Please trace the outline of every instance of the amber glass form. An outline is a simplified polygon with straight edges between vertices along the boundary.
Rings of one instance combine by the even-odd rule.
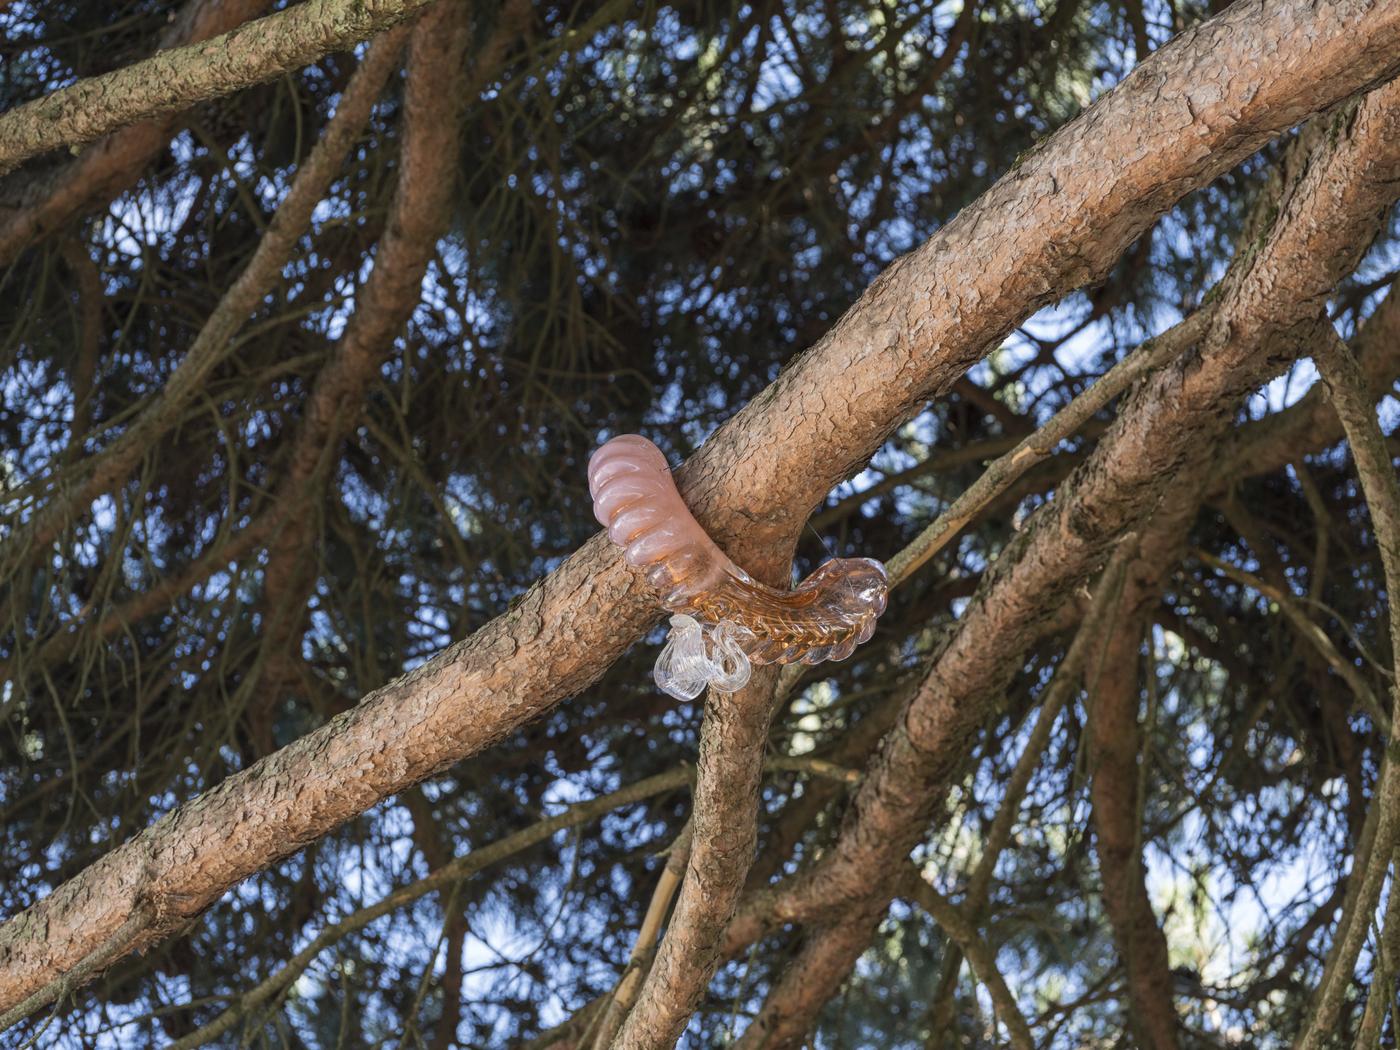
[[[792,590],[778,590],[754,580],[722,552],[690,513],[675,486],[665,457],[654,444],[637,434],[613,438],[594,453],[588,467],[595,514],[630,565],[644,570],[666,609],[714,627],[727,623],[726,636],[737,638],[752,664],[816,663],[843,659],[870,637],[887,601],[888,581],[883,565],[871,559],[834,559],[825,563]]]

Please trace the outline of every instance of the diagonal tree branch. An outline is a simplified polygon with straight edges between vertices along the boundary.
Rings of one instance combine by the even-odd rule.
[[[138,177],[167,144],[179,124],[180,115],[127,126],[89,146],[79,157],[26,188],[14,209],[0,209],[0,268],[10,265],[27,246],[59,229],[83,213],[106,204]],[[261,14],[269,5],[269,0],[190,0],[160,41],[160,48],[176,47],[224,33]]]
[[[1111,539],[1141,522],[1159,506],[1165,484],[1191,464],[1193,448],[1211,447],[1228,428],[1239,401],[1320,335],[1329,291],[1351,270],[1375,234],[1400,185],[1400,86],[1392,83],[1334,119],[1333,134],[1310,158],[1306,172],[1257,248],[1239,258],[1223,283],[1215,316],[1199,350],[1150,378],[1131,398],[1091,459],[1060,489],[1056,499],[1001,556],[872,765],[834,848],[789,884],[756,896],[738,915],[754,934],[787,922],[808,922],[840,912],[845,928],[863,911],[870,927],[894,893],[889,876],[913,848],[959,767],[967,746],[1038,633],[1038,625],[1094,566]],[[826,944],[808,943],[794,966],[819,953],[827,978],[838,973]],[[795,1012],[775,994],[760,1014],[789,1018]],[[847,970],[859,953],[854,949],[844,960]],[[809,980],[801,995],[813,995]],[[840,979],[824,990],[833,995]],[[780,989],[798,987],[785,979]]]
[[[925,910],[957,946],[960,953],[967,958],[977,978],[988,990],[999,1017],[1009,1033],[1009,1042],[1013,1050],[1034,1050],[1036,1044],[1027,1022],[996,964],[995,951],[979,933],[975,918],[946,898],[916,870],[906,876],[901,892]]]
[[[0,174],[6,173],[24,160],[52,149],[86,143],[125,126],[253,86],[310,63],[331,52],[343,50],[410,17],[433,0],[308,0],[206,41],[161,52],[132,66],[82,81],[0,115]]]
[[[790,536],[834,483],[867,460],[889,431],[929,398],[938,395],[1034,309],[1104,275],[1130,242],[1186,192],[1203,185],[1303,118],[1394,74],[1400,66],[1400,3],[1365,4],[1352,0],[1244,0],[1160,50],[1091,109],[1031,152],[1020,165],[919,249],[887,270],[829,334],[716,433],[680,474],[683,492],[705,527],[742,563]],[[657,615],[650,592],[603,537],[596,537],[529,591],[504,615],[317,730],[174,811],[0,928],[0,1007],[9,1007],[73,967],[120,932],[134,910],[149,901],[155,918],[122,936],[122,951],[139,951],[214,902],[229,887],[386,797],[500,740],[595,679]]]

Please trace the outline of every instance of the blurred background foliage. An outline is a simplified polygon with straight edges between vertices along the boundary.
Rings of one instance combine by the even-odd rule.
[[[311,385],[328,361],[385,226],[396,171],[402,79],[395,77],[277,283],[190,407],[112,493],[71,515],[51,546],[4,545],[0,564],[0,909],[12,915],[171,808],[291,740],[487,621],[594,532],[583,465],[603,436],[639,430],[679,461],[825,331],[883,267],[938,229],[1037,142],[1122,78],[1143,55],[1212,12],[1198,0],[533,2],[528,25],[468,107],[451,214],[414,311],[320,482],[293,494],[296,517],[311,524],[311,586],[291,611],[263,603],[268,537],[242,550],[236,538],[272,504]],[[1193,559],[1180,566],[1155,620],[1142,837],[1191,1046],[1287,1044],[1327,943],[1313,917],[1335,888],[1378,757],[1378,738],[1338,680],[1306,657],[1269,601]],[[340,54],[282,80],[200,107],[115,200],[35,242],[0,271],[0,529],[10,534],[148,408],[251,253],[357,63]],[[640,645],[597,685],[507,742],[363,816],[236,889],[183,936],[118,966],[63,1005],[36,1038],[40,1046],[154,1046],[194,1032],[333,922],[439,865],[583,800],[693,759],[701,709],[660,695],[648,677],[656,646]],[[500,1046],[526,1041],[613,986],[689,797],[678,789],[571,830],[336,940],[295,983],[219,1038],[227,1046]],[[834,491],[799,550],[802,572],[831,553],[889,558],[1001,452],[1141,341],[1196,307],[1227,263],[1274,147],[1177,207],[1129,251],[1108,281],[1030,320],[956,389],[899,430],[864,474]],[[995,878],[985,932],[1044,1047],[1126,1046],[1122,969],[1097,899],[1077,703],[1059,726]],[[1383,691],[1388,654],[1374,541],[1344,453],[1334,448],[1308,464],[1331,518],[1322,532],[1295,472],[1242,480],[1229,513],[1206,506],[1192,544],[1254,572],[1273,569],[1326,605],[1332,638]],[[1099,431],[1090,427],[897,593],[874,641],[844,665],[825,665],[796,692],[773,728],[775,750],[826,755],[904,685],[1027,511],[1051,492]],[[919,908],[898,901],[848,986],[823,1014],[818,1046],[979,1047],[995,1043],[988,1001],[966,970],[945,974],[946,938]],[[12,2],[0,14],[0,109],[149,54],[177,4]],[[963,886],[1063,637],[1035,655],[967,761],[963,781],[920,854],[949,895]],[[796,773],[771,775],[760,874],[791,870],[838,826],[844,792]],[[737,1035],[794,945],[785,933],[724,968],[689,1032],[696,1047]],[[1336,299],[1336,321],[1349,335],[1395,274],[1387,241]],[[45,158],[0,183],[0,212],[26,208],[68,158]],[[295,678],[267,696],[268,654],[289,639],[300,658]],[[1250,402],[1257,417],[1299,396],[1310,371]],[[474,9],[482,41],[498,21],[491,0]]]

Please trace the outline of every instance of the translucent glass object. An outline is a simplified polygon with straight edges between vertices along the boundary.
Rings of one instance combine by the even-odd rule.
[[[628,434],[609,441],[594,453],[588,467],[595,514],[631,566],[643,569],[665,607],[674,613],[672,632],[657,667],[657,683],[671,695],[694,697],[709,683],[732,691],[748,680],[748,664],[815,663],[846,658],[873,633],[876,621],[887,605],[888,581],[883,565],[871,559],[832,559],[791,590],[778,590],[754,580],[724,554],[692,516],[677,491],[664,455],[648,439]],[[701,672],[711,675],[697,685]]]
[[[708,686],[722,692],[735,692],[748,683],[751,673],[751,662],[743,647],[749,632],[726,620],[716,625],[702,624],[693,617],[685,614],[676,614],[671,617],[667,640],[656,661],[653,676],[658,688],[679,699],[694,699]]]

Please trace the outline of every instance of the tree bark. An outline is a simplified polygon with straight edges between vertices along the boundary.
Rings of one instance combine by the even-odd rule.
[[[1326,329],[1326,299],[1335,285],[1355,267],[1400,189],[1400,85],[1392,82],[1335,117],[1326,140],[1314,153],[1300,182],[1283,203],[1272,226],[1236,261],[1221,288],[1211,325],[1199,348],[1149,379],[1124,405],[1101,445],[1014,543],[1004,550],[867,774],[836,843],[817,864],[742,907],[736,921],[749,941],[784,923],[826,921],[839,913],[843,930],[861,913],[871,925],[895,893],[891,875],[917,842],[957,771],[979,726],[994,706],[1046,618],[1099,562],[1108,543],[1155,512],[1168,482],[1192,466],[1194,449],[1213,446],[1228,429],[1243,397],[1311,347]],[[798,1011],[781,997],[788,993],[808,1004],[817,996],[812,981],[782,981],[760,1014],[789,1020]],[[815,966],[808,956],[822,955],[821,973],[845,976],[829,957],[833,949],[818,937],[806,944],[793,966]],[[850,950],[854,942],[842,936],[837,950]],[[848,969],[860,952],[845,957]],[[824,990],[834,995],[839,979]]]
[[[345,49],[408,18],[433,0],[310,0],[208,40],[162,52],[132,66],[74,84],[0,115],[0,176],[31,157],[57,148],[84,144],[130,124],[160,116],[261,83],[308,64],[329,53]]]
[[[86,211],[109,203],[120,191],[131,185],[168,143],[180,120],[177,115],[130,125],[92,144],[70,163],[32,184],[13,209],[0,210],[0,268],[8,267],[26,247],[63,226]],[[190,0],[158,45],[163,48],[177,47],[224,33],[261,14],[269,5],[269,0]]]
[[[1078,119],[1053,136],[921,248],[892,265],[824,339],[718,431],[680,474],[683,492],[704,526],[742,563],[790,537],[833,484],[864,463],[892,429],[952,383],[1035,309],[1105,275],[1124,248],[1180,197],[1229,169],[1277,133],[1400,70],[1400,2],[1256,0],[1241,3],[1164,47]],[[186,923],[238,882],[387,797],[497,742],[591,682],[656,619],[654,596],[601,535],[523,595],[510,611],[416,670],[367,696],[356,708],[174,811],[0,928],[0,1008],[11,1006],[119,941],[114,955],[142,949]],[[1172,398],[1205,393],[1235,362],[1228,356],[1173,379]],[[1096,523],[1085,517],[1056,517],[1067,540],[1095,547],[1125,514],[1117,512]],[[936,748],[937,724],[921,717],[909,739]],[[1022,561],[1027,583],[1034,583],[1035,563]]]

